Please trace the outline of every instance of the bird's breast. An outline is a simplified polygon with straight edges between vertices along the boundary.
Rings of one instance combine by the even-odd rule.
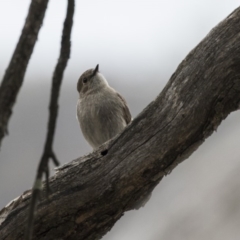
[[[123,118],[121,110],[117,101],[118,98],[114,98],[114,96],[105,97],[107,95],[95,94],[87,97],[78,101],[77,112],[79,122],[83,133],[88,142],[93,146],[100,145],[112,138],[120,132],[121,132],[126,125],[126,123]]]

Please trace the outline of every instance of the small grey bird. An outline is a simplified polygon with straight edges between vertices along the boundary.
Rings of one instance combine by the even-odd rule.
[[[125,100],[120,94],[110,87],[107,81],[103,75],[98,71],[100,65],[96,65],[95,69],[90,69],[84,72],[80,77],[77,84],[77,89],[79,93],[79,98],[77,104],[77,117],[83,134],[88,143],[95,149],[121,132],[131,121],[131,115],[129,109]]]

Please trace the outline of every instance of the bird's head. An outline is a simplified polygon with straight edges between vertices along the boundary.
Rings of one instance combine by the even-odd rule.
[[[99,74],[99,65],[98,65],[94,68],[96,69],[90,69],[85,71],[80,77],[77,84],[77,89],[81,97],[82,96],[87,95],[88,93],[99,90],[103,87],[108,86],[107,80],[104,77],[100,72]]]

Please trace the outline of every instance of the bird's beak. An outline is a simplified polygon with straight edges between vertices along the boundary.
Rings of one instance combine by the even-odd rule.
[[[93,77],[98,71],[99,65],[98,63],[93,72]]]

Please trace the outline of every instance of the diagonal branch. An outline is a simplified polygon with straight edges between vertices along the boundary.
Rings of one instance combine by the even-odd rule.
[[[51,90],[51,96],[49,108],[49,115],[48,130],[45,144],[43,154],[40,161],[38,168],[35,182],[32,191],[32,195],[30,204],[26,235],[25,239],[27,240],[31,239],[33,228],[34,217],[34,213],[38,198],[40,192],[42,188],[42,179],[44,172],[46,177],[46,185],[47,197],[49,193],[49,184],[48,180],[49,176],[49,162],[50,158],[56,166],[60,165],[58,161],[53,150],[53,143],[58,113],[58,100],[64,71],[67,65],[67,62],[70,56],[71,41],[70,40],[73,21],[74,7],[74,0],[68,0],[67,12],[66,17],[64,23],[61,43],[61,47],[60,54],[53,76]]]
[[[51,193],[48,200],[42,199],[36,212],[36,219],[34,239],[76,239],[95,240],[101,238],[127,210],[133,209],[142,198],[151,192],[161,179],[181,162],[190,156],[232,111],[239,109],[240,97],[240,8],[238,8],[208,34],[206,38],[194,49],[188,55],[179,66],[161,93],[125,130],[120,136],[103,145],[100,149],[88,155],[70,162],[57,169],[56,173],[50,180]],[[22,239],[31,194],[30,190],[11,203],[0,212],[3,221],[0,227],[0,239]],[[104,151],[104,156],[100,153]]]
[[[0,146],[3,138],[7,133],[8,124],[10,117],[12,113],[12,109],[15,102],[23,81],[27,66],[37,39],[40,28],[42,24],[46,9],[47,8],[48,0],[32,0],[26,20],[19,40],[8,67],[2,81],[0,88]]]

